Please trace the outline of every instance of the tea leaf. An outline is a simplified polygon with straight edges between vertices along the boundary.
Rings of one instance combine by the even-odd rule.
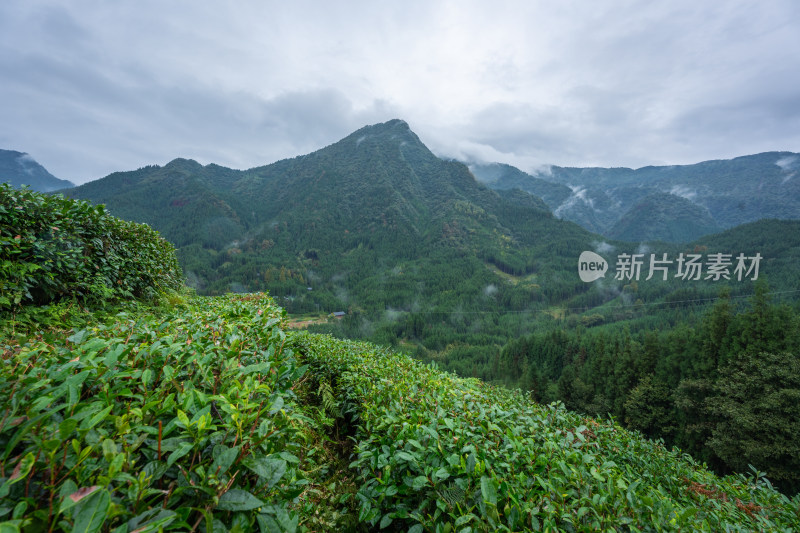
[[[268,487],[273,487],[282,477],[285,473],[287,468],[287,463],[282,459],[278,459],[274,457],[259,457],[249,456],[241,462],[244,466],[252,471],[265,480]]]
[[[271,364],[269,361],[262,362],[253,364],[243,367],[240,371],[242,375],[247,375],[253,373],[265,373],[270,370]]]
[[[482,497],[484,502],[489,503],[493,505],[497,505],[497,491],[494,480],[484,476],[480,480],[480,485]]]
[[[74,492],[68,496],[72,502],[76,503],[95,492],[97,490],[101,488],[100,486],[92,486],[88,487],[83,487]]]
[[[279,395],[274,399],[269,408],[268,414],[273,415],[282,409],[284,405],[284,401],[283,397]]]
[[[262,501],[246,490],[236,488],[226,491],[219,499],[219,503],[216,509],[228,511],[246,511],[256,509],[264,505]]]
[[[168,467],[171,466],[178,460],[190,452],[193,448],[193,443],[184,442],[179,444],[178,448],[173,452],[172,452],[167,460],[166,464]]]
[[[178,515],[175,511],[157,508],[148,510],[133,518],[128,521],[127,526],[128,530],[132,533],[144,533],[157,532],[177,519]]]
[[[224,445],[216,445],[213,450],[212,455],[214,458],[214,462],[211,467],[212,472],[218,472],[222,474],[226,473],[238,456],[239,452],[239,447],[235,447],[229,448]]]
[[[76,513],[72,531],[75,533],[94,533],[100,530],[105,520],[110,507],[110,496],[107,490],[101,489],[92,493],[82,504]]]

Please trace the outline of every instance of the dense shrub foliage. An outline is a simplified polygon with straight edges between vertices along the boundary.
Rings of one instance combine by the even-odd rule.
[[[295,503],[307,483],[302,459],[313,446],[307,424],[297,409],[292,387],[304,372],[284,345],[281,311],[264,294],[248,298],[199,299],[192,306],[160,315],[119,315],[114,323],[74,332],[66,338],[39,338],[4,346],[0,371],[0,522],[1,531],[91,531],[138,532],[167,530],[244,531],[295,531],[301,511]]]
[[[74,298],[85,301],[96,301],[120,298],[151,298],[167,291],[174,291],[182,286],[182,277],[173,246],[147,225],[124,221],[108,214],[103,206],[93,206],[85,202],[37,193],[26,189],[18,190],[0,183],[0,311],[14,309],[24,304],[43,304]]]
[[[316,378],[332,384],[341,415],[356,426],[353,464],[359,483],[360,520],[383,529],[391,524],[408,531],[629,531],[788,531],[800,528],[799,497],[792,500],[774,490],[762,474],[719,478],[688,457],[611,423],[603,423],[566,411],[560,404],[537,405],[518,391],[495,388],[473,379],[461,379],[403,356],[369,345],[310,335],[297,338],[298,350]]]

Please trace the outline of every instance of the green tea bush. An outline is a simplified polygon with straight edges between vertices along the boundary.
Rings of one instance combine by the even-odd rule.
[[[341,412],[355,427],[355,449],[352,464],[359,482],[360,521],[375,527],[418,532],[533,531],[800,531],[800,496],[792,500],[774,489],[762,475],[718,477],[688,457],[611,423],[603,423],[566,411],[561,404],[538,405],[519,392],[492,387],[474,379],[461,379],[398,354],[370,345],[305,334],[294,339],[299,355],[319,380],[333,382]]]
[[[165,315],[121,314],[112,323],[74,332],[66,339],[34,338],[18,344],[8,341],[3,348],[0,370],[0,531],[54,531],[140,533],[166,530],[199,531],[296,531],[302,513],[299,497],[309,483],[304,460],[312,438],[306,419],[299,410],[293,388],[305,373],[285,344],[283,313],[265,294],[196,300]]]
[[[38,193],[27,189],[16,190],[4,182],[0,187],[0,311],[15,309],[24,304],[42,305],[72,297],[84,301],[104,301],[117,298],[148,298],[179,289],[183,282],[174,247],[147,225],[124,221],[108,214],[103,206],[93,206],[85,202]]]

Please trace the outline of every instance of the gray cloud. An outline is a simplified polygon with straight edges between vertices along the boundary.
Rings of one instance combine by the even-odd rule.
[[[654,3],[630,0],[596,3],[461,0],[432,3],[416,0],[393,5],[358,1],[342,5],[310,0],[289,4],[245,0],[226,6],[180,0],[167,3],[151,0],[99,3],[88,0],[7,0],[0,5],[0,147],[28,152],[56,176],[78,182],[182,156],[244,169],[316,150],[368,123],[404,118],[439,155],[506,162],[530,171],[551,164],[578,166],[632,166],[687,163],[772,150],[800,151],[800,101],[796,89],[800,81],[800,32],[796,32],[800,5],[792,0]]]

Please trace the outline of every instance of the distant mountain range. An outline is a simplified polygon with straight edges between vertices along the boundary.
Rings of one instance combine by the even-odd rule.
[[[501,164],[474,164],[469,167],[479,180],[496,190],[520,189],[541,197],[556,216],[576,222],[588,230],[602,234],[609,238],[633,241],[661,240],[671,242],[690,242],[700,237],[742,224],[765,218],[800,219],[800,154],[788,152],[768,152],[728,160],[708,161],[692,165],[647,167],[635,170],[627,168],[572,168],[553,166],[546,172],[528,174],[514,167]]]
[[[686,241],[731,224],[713,216],[721,211],[697,181],[692,191],[681,190],[682,180],[657,182],[676,189],[667,193],[648,182],[638,189],[635,180],[610,179],[616,174],[631,175],[640,172],[589,168],[584,181],[570,179],[580,171],[554,168],[549,181],[500,164],[470,169],[463,163],[439,158],[428,149],[403,120],[395,120],[362,128],[334,144],[309,154],[242,171],[185,159],[114,174],[65,191],[66,195],[105,205],[114,216],[150,224],[175,245],[188,283],[202,294],[268,290],[290,314],[346,311],[337,334],[389,343],[404,342],[436,352],[452,346],[472,346],[476,355],[507,342],[510,334],[523,334],[534,325],[574,314],[614,312],[614,318],[632,316],[618,309],[640,302],[668,303],[716,297],[725,282],[646,279],[614,279],[615,254],[647,253],[640,240]],[[688,244],[659,243],[647,249],[673,258],[686,251],[763,254],[762,273],[776,289],[795,288],[800,281],[796,263],[800,255],[800,221],[765,220],[730,229],[720,239]],[[578,275],[578,258],[584,250],[597,252],[609,262],[609,273],[602,282],[584,283]],[[599,225],[629,242],[606,238],[567,219],[567,214],[585,217],[578,222]],[[753,290],[749,281],[730,284],[733,295],[747,295]],[[744,185],[722,186],[729,178],[718,178],[722,199]],[[790,216],[796,196],[783,198],[786,209],[771,216]],[[777,187],[792,184],[791,170]],[[778,201],[778,194],[764,184],[769,198]],[[715,175],[709,170],[704,182],[710,187]],[[785,168],[790,170],[795,162],[785,155]],[[710,206],[697,205],[696,197],[702,197]],[[740,211],[749,212],[752,196]],[[476,180],[476,174],[492,186]]]
[[[27,185],[33,190],[45,192],[74,187],[72,182],[56,178],[28,154],[16,151],[0,149],[0,182],[6,182],[17,188]]]
[[[686,242],[731,225],[734,218],[721,207],[740,201],[739,215],[757,219],[754,204],[784,206],[763,213],[788,218],[797,210],[798,195],[780,196],[777,191],[794,186],[792,157],[784,154],[777,175],[762,179],[763,197],[742,199],[753,186],[755,169],[774,165],[775,157],[753,156],[729,162],[710,162],[674,170],[566,169],[554,167],[547,180],[504,165],[472,166],[434,156],[402,119],[364,127],[336,143],[312,153],[247,170],[235,170],[179,158],[165,165],[115,173],[64,192],[70,196],[105,204],[113,215],[150,224],[176,245],[189,283],[203,293],[267,290],[283,299],[289,312],[354,309],[370,312],[448,309],[495,311],[542,309],[549,306],[590,307],[613,299],[620,293],[580,282],[576,273],[577,258],[583,250],[636,250],[640,240]],[[662,282],[648,297],[662,297],[672,289]],[[579,226],[603,227],[610,240]],[[684,248],[677,245],[659,245],[659,251],[674,253]],[[689,183],[679,175],[701,176]],[[728,170],[716,175],[712,167]],[[718,199],[710,191],[721,190]]]
[[[600,234],[607,238],[633,242],[658,241],[685,243],[742,224],[766,218],[800,220],[800,154],[789,152],[769,152],[726,160],[707,161],[691,165],[651,166],[638,169],[622,168],[579,168],[554,166],[530,174],[512,166],[499,163],[472,163],[467,166],[476,179],[495,191],[521,190],[541,199],[537,207],[552,211],[557,218],[573,221],[591,232]],[[26,153],[0,149],[0,181],[10,182],[16,188],[26,184],[35,190],[47,192],[74,187],[71,182],[56,178]],[[202,175],[208,178],[208,187],[202,186],[203,198],[190,209],[208,209],[216,214],[221,205],[202,207],[203,202],[222,193],[217,188],[225,185],[217,179],[223,174],[233,181],[242,172],[214,165],[203,167],[193,161],[177,159],[163,168],[168,172],[176,172],[178,168],[191,175]],[[248,225],[244,221],[225,216],[216,218],[217,229],[209,227],[206,241],[216,233],[229,236],[232,228],[242,229]],[[120,216],[139,219],[152,205],[134,202],[119,206],[115,199],[115,209],[121,209]],[[124,183],[114,195],[129,195]],[[172,228],[166,232],[180,238],[178,228]],[[118,173],[108,176],[118,187]],[[232,209],[240,201],[232,197]],[[147,167],[154,171],[162,167]],[[250,169],[250,174],[260,169]]]

